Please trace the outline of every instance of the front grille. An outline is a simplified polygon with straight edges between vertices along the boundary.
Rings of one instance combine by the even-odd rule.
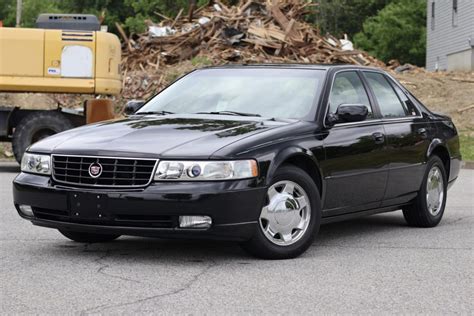
[[[153,173],[157,161],[152,159],[121,158],[105,157],[53,155],[53,178],[56,182],[82,186],[119,187],[138,187],[147,185],[152,181]],[[90,175],[89,170],[90,164],[99,164],[102,168],[101,175],[95,178]]]

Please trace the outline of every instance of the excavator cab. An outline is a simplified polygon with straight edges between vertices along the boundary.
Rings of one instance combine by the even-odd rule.
[[[103,95],[116,95],[120,93],[122,85],[120,70],[121,54],[121,43],[116,35],[103,31],[97,18],[93,15],[59,14],[41,14],[37,20],[37,28],[18,28],[0,27],[0,92],[19,92],[60,93]],[[93,117],[85,113],[98,113],[100,118],[111,118],[113,111],[111,102],[100,102],[96,105],[102,107],[103,111],[91,103],[84,107],[83,114],[75,113],[64,109],[52,110],[29,110],[16,107],[0,105],[0,141],[11,141],[15,157],[19,162],[27,147],[36,141],[61,131],[91,122],[85,118]],[[104,117],[101,112],[108,113]]]
[[[34,29],[24,28],[0,28],[0,91],[74,93],[99,94],[113,95],[119,93],[121,89],[120,65],[121,51],[120,41],[116,35],[101,31],[96,17],[89,15],[48,14],[38,16],[37,25],[43,27]],[[94,19],[98,23],[93,23]]]

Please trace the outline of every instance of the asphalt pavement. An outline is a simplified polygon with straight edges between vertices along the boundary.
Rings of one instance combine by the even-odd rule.
[[[67,240],[55,230],[33,226],[18,216],[12,204],[11,182],[18,171],[17,165],[0,162],[0,314],[107,314],[245,314],[384,313],[461,314],[472,315],[474,311],[474,255],[473,251],[474,171],[463,169],[457,182],[449,192],[445,215],[439,227],[428,229],[407,227],[400,211],[323,226],[313,246],[300,258],[282,261],[265,261],[250,257],[234,243],[201,241],[176,241],[129,237],[122,237],[113,243],[81,245]]]

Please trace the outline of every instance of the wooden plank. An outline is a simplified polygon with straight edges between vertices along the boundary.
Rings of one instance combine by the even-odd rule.
[[[458,113],[462,113],[466,111],[474,109],[474,104],[469,106],[468,106],[457,110]]]
[[[115,25],[119,33],[127,45],[127,47],[129,43],[129,39],[125,32],[121,26],[118,22],[115,22]]]
[[[284,40],[286,40],[290,33],[293,32],[293,27],[295,26],[295,22],[297,22],[293,19],[291,19],[285,31],[284,38]]]
[[[170,27],[170,28],[174,28],[174,26],[175,26],[177,22],[180,18],[184,10],[185,9],[181,8],[175,18],[173,22]]]
[[[282,12],[279,7],[278,3],[279,2],[274,0],[272,5],[271,6],[270,10],[273,17],[283,30],[289,30],[287,35],[291,38],[292,37],[297,37],[297,33],[291,28],[292,29],[289,28],[290,24],[290,22]]]
[[[456,81],[462,82],[473,83],[474,83],[474,79],[462,78],[454,77],[450,79]]]
[[[339,39],[328,35],[321,35],[319,29],[305,22],[303,16],[318,3],[307,0],[267,0],[263,1],[249,0],[240,0],[238,5],[232,6],[221,0],[213,0],[193,11],[191,24],[186,9],[181,9],[173,19],[158,12],[155,13],[163,19],[158,25],[162,27],[167,26],[177,30],[176,34],[162,37],[150,37],[147,33],[129,35],[117,28],[123,43],[122,74],[126,75],[126,83],[124,87],[124,97],[143,97],[164,87],[167,83],[167,71],[182,61],[190,60],[195,56],[201,56],[216,64],[233,62],[246,63],[272,62],[339,63],[384,66],[382,62],[362,51],[343,51]],[[244,34],[243,39],[231,46],[227,38],[225,28],[234,29]],[[211,20],[204,25],[196,25],[197,20],[201,17],[206,17]],[[455,81],[474,82],[470,77],[456,76]],[[217,4],[222,10],[216,10],[212,4]],[[145,86],[141,85],[145,78],[149,83]],[[249,15],[248,8],[253,8]]]

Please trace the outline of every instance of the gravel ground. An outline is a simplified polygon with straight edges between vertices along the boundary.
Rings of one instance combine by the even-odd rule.
[[[431,229],[407,228],[400,211],[323,226],[317,239],[308,252],[298,259],[281,261],[263,261],[247,256],[235,243],[160,240],[130,237],[123,237],[113,243],[82,245],[66,240],[54,230],[32,226],[17,215],[12,204],[11,182],[17,171],[15,164],[1,163],[0,171],[0,314],[151,314],[256,314],[372,313],[474,314],[473,272],[474,268],[473,252],[474,170],[462,170],[459,180],[449,192],[445,217],[438,227]]]

